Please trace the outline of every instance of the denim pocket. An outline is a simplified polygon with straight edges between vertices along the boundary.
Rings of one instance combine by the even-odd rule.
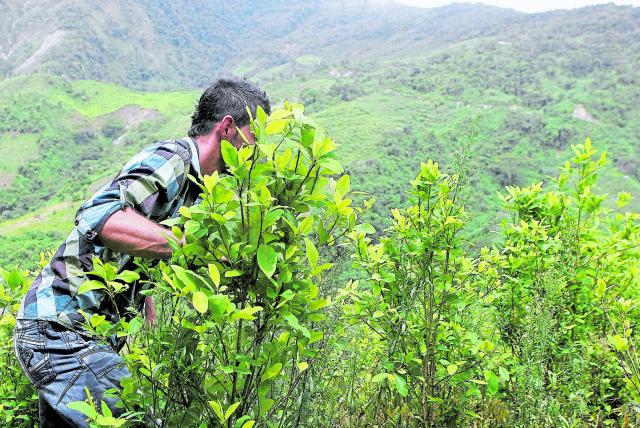
[[[83,354],[81,358],[85,366],[99,379],[101,378],[114,369],[124,364],[121,357],[108,346],[104,345],[96,345]]]
[[[41,326],[38,322],[25,324],[24,328],[20,326],[15,330],[14,350],[19,363],[22,369],[29,380],[36,388],[52,380],[56,377],[56,373],[51,364],[50,355],[45,348],[45,340]]]

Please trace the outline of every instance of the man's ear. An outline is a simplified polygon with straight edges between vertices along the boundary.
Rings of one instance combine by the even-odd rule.
[[[237,131],[235,122],[232,116],[226,115],[220,122],[220,128],[221,138],[228,141],[236,135]]]

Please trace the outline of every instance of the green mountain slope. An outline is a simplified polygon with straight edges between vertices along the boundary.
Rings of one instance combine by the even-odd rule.
[[[404,202],[406,183],[414,174],[420,162],[430,158],[452,166],[461,147],[469,145],[469,209],[475,216],[468,233],[488,243],[499,222],[499,204],[495,194],[507,185],[547,179],[571,149],[589,135],[596,145],[610,152],[610,167],[603,182],[604,190],[612,194],[625,189],[640,198],[640,92],[637,65],[640,60],[640,9],[609,5],[535,15],[510,14],[506,24],[473,33],[477,35],[460,41],[453,29],[432,37],[430,46],[407,58],[409,48],[394,40],[399,52],[388,56],[383,32],[370,38],[381,46],[377,52],[365,52],[351,60],[327,59],[332,45],[305,55],[302,46],[313,46],[313,42],[295,38],[301,47],[287,51],[282,63],[262,68],[238,55],[229,63],[261,80],[276,103],[286,98],[303,101],[311,115],[327,127],[340,145],[339,151],[354,179],[354,187],[371,193],[379,199],[371,215],[375,224],[383,226],[389,209]],[[0,265],[35,260],[39,248],[50,248],[69,231],[75,208],[142,146],[155,140],[183,136],[199,90],[168,92],[138,92],[113,84],[90,81],[69,81],[44,74],[10,78],[0,82],[0,216],[8,221],[0,224]],[[477,6],[453,6],[425,12],[439,14],[453,24],[471,12],[490,11],[489,18],[502,10]],[[305,19],[319,26],[332,21],[325,10],[326,22],[309,12]],[[284,3],[269,3],[273,13],[285,20]],[[429,31],[417,27],[411,29],[429,39]],[[343,28],[359,21],[351,13]],[[277,37],[269,49],[280,49]],[[638,197],[631,208],[640,210]]]
[[[521,14],[514,11],[478,5],[458,6],[434,10],[418,9],[387,2],[330,0],[293,2],[278,0],[256,2],[192,0],[130,2],[123,0],[105,2],[69,0],[44,0],[35,4],[18,0],[3,0],[0,27],[7,36],[0,39],[0,74],[9,76],[41,72],[73,79],[90,79],[115,82],[131,87],[152,89],[202,85],[210,81],[213,73],[234,69],[240,62],[248,72],[293,62],[300,56],[311,54],[327,62],[358,58],[369,58],[417,49],[424,52],[456,41],[492,32]]]

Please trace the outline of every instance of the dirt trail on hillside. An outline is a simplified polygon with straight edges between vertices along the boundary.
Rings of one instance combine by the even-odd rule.
[[[131,128],[136,126],[145,121],[160,119],[162,116],[160,112],[156,110],[147,108],[143,108],[138,105],[128,105],[121,108],[116,111],[103,116],[103,121],[106,122],[110,120],[117,119],[121,120],[123,123],[125,131],[122,135],[113,140],[113,145],[118,145],[122,143],[127,133]]]
[[[66,34],[66,31],[58,30],[48,35],[46,35],[41,45],[34,53],[15,69],[15,73],[17,74],[31,71],[41,58],[52,48],[56,45],[60,43]]]
[[[143,108],[138,105],[128,105],[123,107],[122,107],[114,112],[108,114],[107,116],[123,120],[125,127],[129,128],[137,125],[144,121],[149,120],[158,119],[162,116],[158,111],[153,109]]]

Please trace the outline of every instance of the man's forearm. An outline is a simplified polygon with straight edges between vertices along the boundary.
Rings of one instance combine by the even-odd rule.
[[[98,237],[105,246],[113,250],[134,256],[146,258],[166,258],[170,256],[172,251],[167,242],[166,235],[171,235],[170,231],[143,216],[131,208],[118,211],[111,215],[98,235]]]

